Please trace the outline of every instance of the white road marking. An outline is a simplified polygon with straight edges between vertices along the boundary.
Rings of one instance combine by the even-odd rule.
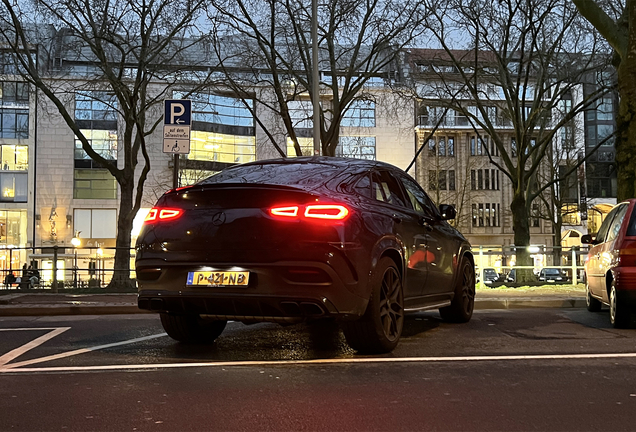
[[[125,341],[118,342],[92,347],[79,349],[49,356],[4,365],[0,362],[0,373],[19,367],[49,361],[72,356],[85,353],[108,348],[154,339],[160,337],[167,336],[166,332],[165,333],[157,334],[133,339]]]
[[[414,363],[492,361],[516,361],[582,359],[607,359],[636,358],[636,353],[601,353],[597,354],[564,354],[542,355],[523,355],[436,357],[377,358],[359,358],[299,360],[261,361],[198,362],[194,363],[185,363],[118,365],[79,366],[59,367],[24,368],[14,369],[18,365],[27,364],[28,362],[17,363],[6,367],[0,367],[0,373],[72,372],[117,370],[121,371],[166,369],[203,367],[223,367],[240,366],[257,367],[268,366],[311,365],[371,363]],[[158,337],[161,335],[156,335],[147,338]]]
[[[58,335],[70,329],[72,327],[60,327],[58,328],[26,328],[4,329],[0,329],[0,331],[5,331],[46,330],[50,330],[48,333],[33,340],[7,353],[0,357],[0,367],[4,365],[28,351],[40,345]]]

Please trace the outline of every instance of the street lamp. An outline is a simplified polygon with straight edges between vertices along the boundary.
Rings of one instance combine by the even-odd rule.
[[[99,286],[101,289],[102,281],[102,276],[101,269],[103,264],[102,263],[103,251],[101,247],[98,247],[97,252],[96,252],[98,257],[97,262],[97,278],[99,282]]]
[[[77,288],[77,247],[79,247],[81,243],[81,241],[78,235],[82,232],[80,231],[76,231],[75,236],[72,238],[71,243],[73,245],[74,249],[74,257],[73,278],[73,282],[74,288]]]

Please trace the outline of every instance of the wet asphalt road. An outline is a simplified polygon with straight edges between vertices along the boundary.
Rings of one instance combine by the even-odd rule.
[[[395,352],[384,356],[360,356],[348,348],[337,326],[328,323],[282,327],[272,324],[245,325],[233,322],[212,346],[182,345],[164,336],[157,316],[149,315],[0,318],[0,430],[147,430],[170,431],[201,430],[279,431],[300,430],[363,430],[384,431],[407,430],[599,430],[634,430],[636,426],[636,329],[612,330],[607,311],[592,314],[583,309],[478,310],[469,324],[444,324],[435,312],[417,314],[408,318],[403,339]]]

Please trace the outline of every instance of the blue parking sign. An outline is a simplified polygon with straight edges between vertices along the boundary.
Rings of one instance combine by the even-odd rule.
[[[164,100],[164,125],[191,126],[191,100]]]

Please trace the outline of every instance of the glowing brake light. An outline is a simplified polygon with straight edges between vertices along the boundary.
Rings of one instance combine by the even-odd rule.
[[[339,205],[330,205],[310,205],[306,207],[304,214],[305,217],[310,218],[325,219],[336,220],[340,220],[345,219],[349,212],[345,206]]]
[[[342,205],[336,204],[313,204],[315,205],[299,206],[279,206],[268,209],[271,215],[293,219],[295,219],[302,217],[309,219],[342,220],[348,216],[349,212],[348,208]]]
[[[270,213],[273,215],[277,216],[296,217],[299,209],[298,206],[287,206],[285,207],[275,207],[270,209]]]
[[[173,220],[177,218],[183,214],[182,209],[160,208],[155,207],[150,210],[148,214],[144,220],[145,223],[149,223],[158,221],[158,220],[162,221]]]

